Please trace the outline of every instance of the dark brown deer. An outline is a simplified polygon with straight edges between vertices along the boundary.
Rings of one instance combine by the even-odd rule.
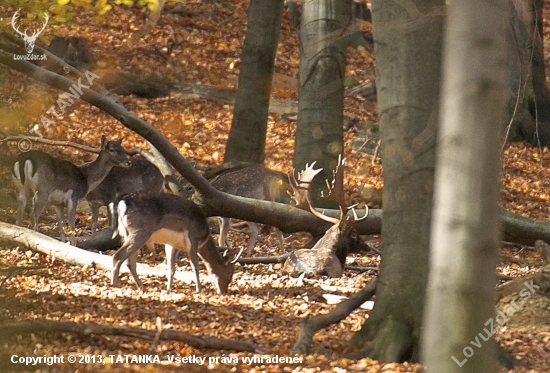
[[[119,197],[111,206],[115,228],[114,234],[122,236],[123,244],[113,256],[112,285],[118,285],[120,268],[125,260],[139,289],[142,285],[136,271],[137,252],[142,246],[156,243],[165,245],[168,268],[168,290],[172,289],[173,278],[175,269],[176,250],[185,250],[188,254],[190,262],[196,277],[196,291],[200,293],[201,287],[199,278],[198,257],[202,258],[210,275],[214,278],[214,285],[219,293],[226,293],[233,274],[233,264],[227,259],[220,255],[212,237],[204,213],[195,203],[181,197],[169,194],[153,194],[135,193]]]
[[[316,216],[333,224],[319,241],[310,249],[300,249],[293,252],[285,262],[283,270],[291,274],[325,274],[331,277],[341,277],[348,252],[368,251],[369,248],[356,231],[354,225],[368,216],[368,206],[363,217],[358,218],[353,206],[347,207],[344,196],[343,185],[343,162],[340,156],[336,170],[333,173],[332,185],[326,180],[329,191],[328,196],[324,197],[337,203],[340,209],[340,218],[336,219],[325,215],[317,211],[312,204],[310,195],[312,179],[323,169],[314,169],[315,161],[311,166],[307,165],[305,169],[298,174],[298,180],[293,176],[291,183],[293,191],[292,199],[299,208],[308,209]],[[346,216],[351,209],[355,220],[349,220]]]
[[[288,195],[290,188],[287,175],[283,173],[272,170],[262,165],[258,164],[247,163],[240,165],[235,165],[235,169],[228,169],[224,167],[220,167],[214,172],[205,173],[205,176],[216,189],[233,195],[261,200],[290,204],[290,199]],[[220,234],[218,238],[218,246],[231,246],[227,237],[230,224],[230,218],[224,217],[220,217]],[[259,224],[252,222],[247,222],[251,232],[247,249],[247,253],[250,253],[254,247],[260,232]],[[284,251],[284,240],[282,232],[278,229],[276,231],[281,251]],[[191,186],[187,185],[188,190],[186,194],[191,195],[194,191]]]
[[[164,182],[164,178],[162,174],[156,166],[150,162],[142,158],[132,159],[131,167],[113,167],[109,173],[97,187],[87,194],[86,199],[90,207],[92,216],[92,236],[96,233],[97,229],[99,210],[102,206],[107,206],[114,201],[118,196],[136,192],[159,193],[161,190]],[[108,215],[110,227],[113,224],[110,212]]]
[[[121,144],[122,139],[115,141],[108,141],[102,135],[101,144],[101,150],[97,158],[92,162],[83,165],[79,167],[68,161],[55,158],[46,153],[39,151],[30,151],[19,154],[12,168],[12,178],[19,191],[19,203],[16,224],[21,225],[24,211],[28,202],[32,199],[33,203],[31,214],[31,224],[34,230],[38,231],[38,222],[40,215],[48,203],[52,204],[56,210],[59,226],[61,230],[61,239],[65,241],[63,209],[67,205],[68,222],[72,231],[70,238],[71,245],[75,244],[74,234],[76,215],[76,208],[79,201],[85,197],[87,193],[99,185],[114,166],[130,167],[130,163]]]

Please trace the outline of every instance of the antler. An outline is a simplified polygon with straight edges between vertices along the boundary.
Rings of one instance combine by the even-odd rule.
[[[304,209],[308,209],[316,216],[324,220],[338,225],[345,217],[348,211],[351,209],[354,217],[353,223],[363,220],[368,216],[368,206],[365,207],[365,215],[359,218],[354,208],[357,204],[347,207],[344,194],[343,185],[343,179],[344,163],[340,154],[338,161],[337,166],[333,173],[333,177],[332,182],[325,180],[329,191],[327,195],[321,194],[323,198],[336,202],[340,210],[340,218],[338,219],[327,216],[317,211],[311,202],[311,183],[314,177],[323,170],[321,169],[314,170],[315,161],[310,165],[306,164],[306,168],[301,172],[298,173],[298,180],[295,176],[295,170],[293,170],[292,179],[289,179],[292,189],[291,199],[293,200],[298,208]]]
[[[336,168],[333,172],[333,178],[331,183],[326,179],[326,184],[328,188],[328,194],[325,196],[323,192],[322,192],[321,196],[326,199],[337,203],[341,212],[340,217],[340,221],[345,217],[348,210],[346,206],[345,198],[344,194],[343,185],[344,162],[341,155],[339,156]]]
[[[295,176],[295,171],[293,168],[292,176],[292,180],[289,178],[292,190],[291,199],[295,202],[297,207],[303,209],[308,209],[316,216],[324,220],[334,224],[338,224],[339,220],[325,215],[317,211],[313,206],[310,195],[312,182],[313,178],[322,171],[322,168],[314,170],[315,161],[310,165],[306,164],[306,168],[301,172],[298,173],[298,180]]]
[[[295,169],[293,169],[292,176],[292,180],[289,175],[289,181],[292,189],[292,193],[288,192],[291,197],[291,200],[295,202],[296,207],[303,209],[308,209],[310,204],[308,195],[310,190],[310,186],[313,179],[316,175],[322,171],[322,168],[315,170],[314,167],[317,161],[314,161],[311,165],[307,164],[306,165],[304,170],[298,173],[298,179],[296,179],[295,174]]]

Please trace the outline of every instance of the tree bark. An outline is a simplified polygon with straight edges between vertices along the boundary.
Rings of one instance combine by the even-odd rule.
[[[274,64],[280,31],[284,4],[284,0],[251,0],[248,12],[248,24],[242,54],[242,62],[239,75],[239,86],[235,101],[233,119],[223,161],[238,161],[258,163],[262,164],[264,160],[268,113]]]
[[[535,146],[550,146],[550,91],[547,87],[542,36],[544,2],[540,0],[531,1],[515,0],[510,0],[509,5],[513,10],[509,32],[509,62],[511,66],[510,74],[511,88],[509,106],[510,127],[507,138],[508,141],[526,141]]]
[[[367,356],[374,359],[388,361],[417,360],[419,356],[419,342],[428,270],[428,255],[435,156],[436,123],[437,119],[442,27],[446,8],[444,0],[417,1],[407,0],[394,1],[372,0],[378,96],[382,147],[384,155],[384,174],[382,244],[382,258],[375,306],[362,328],[349,343],[359,345],[371,340],[368,346],[358,351],[354,356]]]
[[[425,309],[422,347],[424,363],[428,372],[466,372],[487,373],[496,371],[496,363],[492,331],[486,333],[486,322],[492,318],[494,311],[497,253],[501,233],[499,221],[500,173],[501,166],[500,147],[501,132],[507,102],[508,64],[505,33],[509,13],[505,2],[462,0],[450,4],[444,43],[443,77],[433,213],[431,229],[430,271]],[[483,345],[474,351],[471,343],[479,342]]]
[[[319,198],[321,190],[326,189],[325,179],[332,180],[332,172],[336,167],[338,157],[343,151],[343,114],[346,50],[349,37],[348,27],[351,22],[351,0],[304,1],[300,32],[301,46],[298,115],[295,152],[293,165],[296,170],[303,170],[306,164],[316,161],[318,166],[324,169],[315,179],[312,191],[313,201],[316,206],[330,207],[334,205],[328,204]]]

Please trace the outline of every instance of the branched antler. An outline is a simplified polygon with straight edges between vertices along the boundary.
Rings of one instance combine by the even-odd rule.
[[[310,200],[309,195],[313,178],[323,170],[322,168],[314,170],[316,162],[315,160],[311,165],[306,164],[304,171],[298,172],[298,178],[296,179],[295,175],[295,171],[293,168],[292,179],[289,175],[289,181],[293,192],[288,192],[292,200],[298,208],[306,210],[309,209],[310,204]]]
[[[354,208],[357,204],[347,207],[343,187],[344,162],[340,154],[336,168],[333,172],[333,178],[330,183],[327,179],[328,195],[320,194],[323,198],[337,203],[340,210],[340,218],[338,219],[327,216],[317,211],[311,202],[311,188],[313,178],[322,171],[322,168],[314,170],[315,161],[310,166],[308,163],[303,171],[298,173],[298,178],[295,177],[295,170],[293,170],[292,176],[289,180],[292,188],[291,198],[297,207],[303,209],[308,209],[316,216],[326,221],[337,224],[344,220],[349,210],[352,210],[354,218],[350,223],[361,221],[368,216],[368,208],[366,206],[365,215],[359,218]]]

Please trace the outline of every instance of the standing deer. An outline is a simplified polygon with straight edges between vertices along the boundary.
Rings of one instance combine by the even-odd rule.
[[[329,195],[323,198],[336,202],[340,209],[340,218],[336,219],[325,215],[317,211],[311,203],[311,181],[322,169],[314,169],[315,161],[311,166],[307,165],[305,169],[298,175],[298,180],[293,176],[292,186],[293,192],[292,198],[298,208],[309,209],[315,216],[333,224],[319,241],[310,249],[300,249],[293,252],[285,262],[283,270],[291,274],[302,273],[326,274],[330,277],[341,277],[348,252],[366,251],[370,249],[355,230],[354,225],[368,216],[368,207],[366,207],[364,216],[359,219],[353,207],[347,207],[344,196],[343,185],[343,162],[339,156],[337,167],[333,174],[332,185],[326,180],[329,191]],[[349,220],[346,216],[351,209],[355,220]]]
[[[142,246],[156,243],[165,245],[168,268],[168,281],[167,288],[171,291],[175,268],[176,250],[186,250],[196,278],[196,291],[200,293],[201,287],[199,278],[198,257],[202,258],[210,275],[214,277],[214,285],[219,293],[226,293],[233,274],[233,264],[220,255],[212,237],[204,213],[195,203],[181,197],[169,194],[161,194],[155,195],[139,193],[121,196],[110,206],[115,224],[115,234],[122,236],[123,244],[113,256],[112,285],[118,285],[120,268],[123,262],[127,260],[128,266],[136,284],[140,289],[142,284],[137,275],[136,268],[137,252]]]
[[[19,203],[16,224],[20,226],[28,200],[32,198],[33,204],[30,216],[33,229],[38,232],[38,222],[40,215],[49,202],[55,207],[61,234],[62,241],[66,241],[64,229],[65,223],[63,216],[63,208],[67,206],[68,223],[71,229],[70,244],[75,245],[74,233],[76,216],[76,208],[79,201],[85,197],[87,193],[99,185],[114,166],[130,167],[130,163],[121,144],[122,139],[115,141],[108,141],[102,135],[101,144],[101,150],[97,158],[92,162],[83,165],[79,167],[68,161],[55,158],[46,153],[39,151],[30,151],[19,154],[12,168],[12,178],[19,192]]]
[[[156,166],[150,162],[141,158],[132,160],[130,167],[113,167],[100,184],[86,195],[86,199],[90,207],[92,218],[92,236],[96,233],[97,229],[99,210],[102,206],[107,206],[119,196],[125,194],[137,192],[159,193],[164,183],[164,178],[162,174]],[[108,213],[109,224],[111,227],[113,223],[111,214]]]
[[[270,169],[260,164],[243,164],[240,168],[228,170],[222,168],[222,172],[213,176],[204,175],[215,188],[223,192],[237,196],[282,203],[290,203],[290,199],[287,193],[290,189],[287,175]],[[219,217],[220,233],[218,240],[218,245],[231,247],[227,237],[230,225],[230,218],[224,217]],[[247,222],[251,232],[248,246],[246,252],[250,253],[254,247],[260,231],[259,225],[254,222]],[[284,251],[284,240],[282,232],[278,229],[276,231],[281,251]],[[188,187],[188,193],[194,191],[192,187]],[[195,195],[194,198],[200,198],[200,196]]]

